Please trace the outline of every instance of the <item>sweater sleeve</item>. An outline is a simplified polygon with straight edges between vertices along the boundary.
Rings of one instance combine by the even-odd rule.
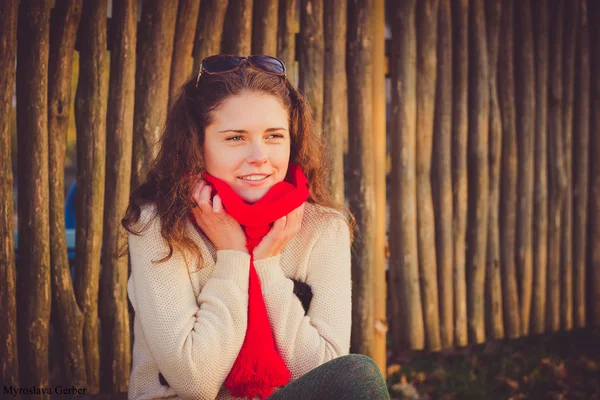
[[[168,254],[168,247],[160,233],[160,221],[156,217],[140,236],[129,234],[129,244],[131,259],[131,273],[129,295],[152,357],[168,383],[181,398],[215,399],[241,348],[247,327],[247,301],[250,255],[236,250],[222,250],[217,252],[217,260],[212,274],[196,300],[182,253],[176,250],[168,261],[160,263],[152,263]]]
[[[300,301],[293,292],[293,281],[285,276],[281,268],[279,255],[254,262],[261,284],[269,317],[279,351],[291,372],[293,381],[316,367],[330,360],[349,353],[351,328],[351,249],[349,231],[346,223],[338,218],[334,218],[325,225],[310,254],[306,282],[311,288],[313,295],[309,309],[306,315]]]

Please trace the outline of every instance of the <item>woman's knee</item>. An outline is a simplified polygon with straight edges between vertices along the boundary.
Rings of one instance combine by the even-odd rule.
[[[349,354],[338,358],[338,371],[342,372],[348,377],[347,388],[358,395],[368,396],[372,399],[389,399],[389,396],[386,383],[376,363],[370,357],[359,354]]]

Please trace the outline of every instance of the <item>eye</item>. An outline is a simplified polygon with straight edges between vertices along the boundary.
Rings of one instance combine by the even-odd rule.
[[[228,141],[239,141],[237,140],[233,140],[238,138],[240,139],[244,138],[240,135],[236,135],[238,136],[233,136],[226,139]]]
[[[284,135],[278,133],[270,135],[271,136],[277,138],[284,138]]]

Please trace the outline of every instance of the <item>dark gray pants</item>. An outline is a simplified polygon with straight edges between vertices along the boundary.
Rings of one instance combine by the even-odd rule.
[[[371,400],[390,399],[385,380],[380,372],[378,367],[372,359],[366,356],[357,354],[351,354],[337,358],[325,363],[285,386],[271,396],[266,400],[290,400],[294,399],[309,400],[336,399],[343,400],[362,400],[367,399]]]

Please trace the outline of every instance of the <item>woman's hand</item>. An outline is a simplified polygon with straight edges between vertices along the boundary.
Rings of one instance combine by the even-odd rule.
[[[197,205],[192,210],[198,225],[215,246],[216,250],[226,250],[231,249],[248,253],[246,246],[246,236],[242,228],[238,222],[224,210],[220,197],[217,193],[211,201],[212,186],[204,180],[201,180],[192,191],[192,197]]]
[[[254,250],[253,255],[254,260],[258,260],[271,257],[280,254],[286,245],[300,229],[304,210],[304,202],[302,205],[291,212],[288,215],[276,220],[273,226],[269,232]]]

